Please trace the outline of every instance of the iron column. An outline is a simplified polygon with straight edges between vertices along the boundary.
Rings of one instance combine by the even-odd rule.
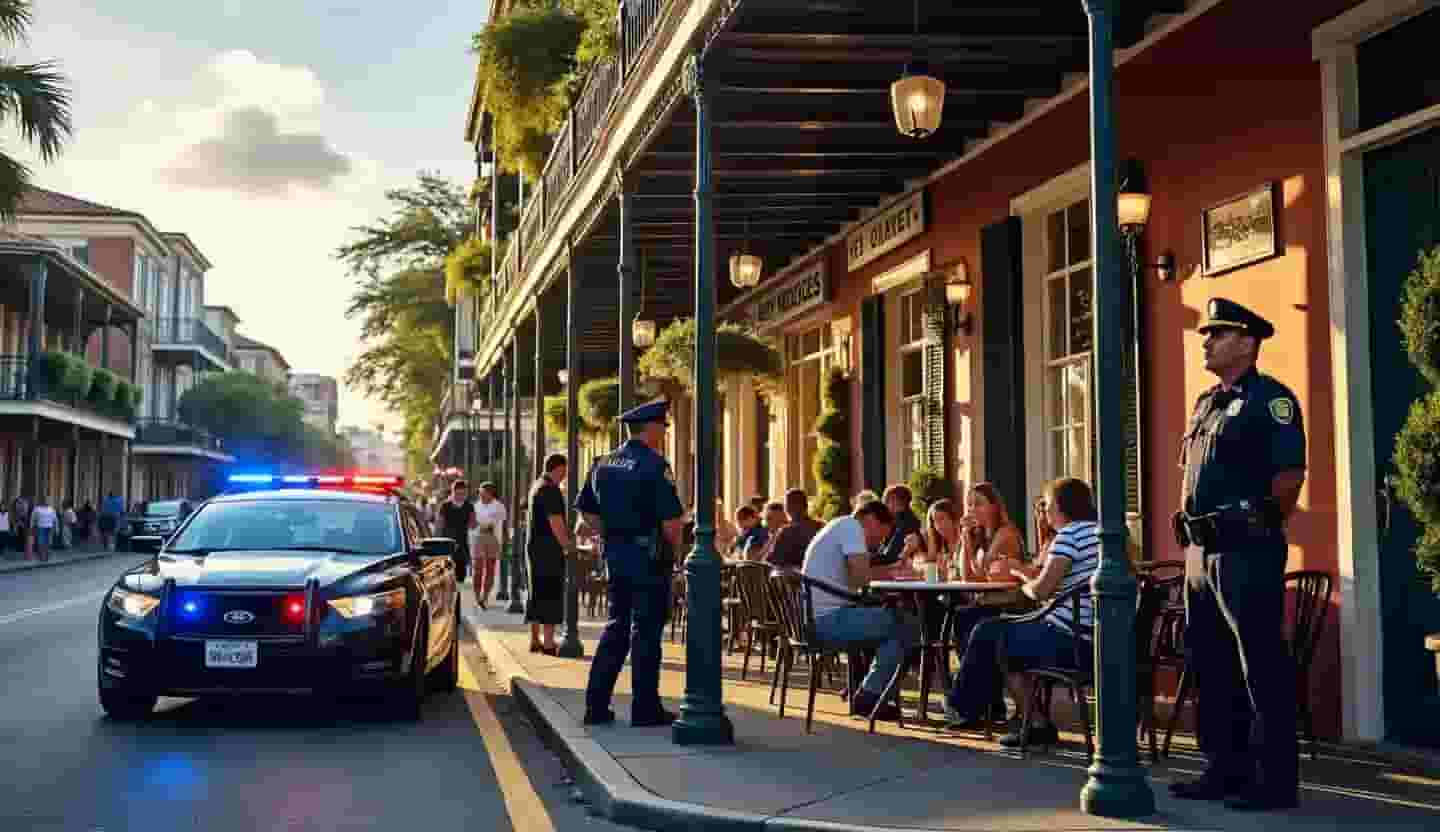
[[[566,516],[567,528],[574,531],[573,504],[579,489],[579,429],[578,410],[580,317],[577,307],[577,275],[572,251],[568,251],[565,269],[567,330],[566,339],[566,362],[567,376],[565,388],[567,412],[567,455]],[[564,610],[565,632],[559,651],[559,656],[575,658],[583,656],[584,649],[579,637],[579,562],[572,551],[565,557],[565,573],[566,577]]]
[[[714,545],[716,422],[715,370],[716,330],[716,290],[714,268],[714,226],[712,214],[711,119],[702,64],[698,55],[689,56],[683,70],[687,93],[693,98],[696,122],[695,235],[695,331],[694,392],[696,543],[685,563],[687,589],[686,690],[678,720],[672,726],[672,740],[679,745],[733,745],[733,726],[725,713],[722,699],[720,559]]]
[[[619,206],[619,261],[618,265],[619,299],[619,358],[618,362],[619,396],[617,413],[623,413],[635,405],[635,360],[633,339],[631,329],[633,312],[631,308],[633,291],[632,285],[634,244],[633,235],[633,210],[634,202],[626,183],[623,167],[617,165],[615,175]]]
[[[521,508],[525,499],[521,483],[522,471],[520,463],[520,421],[518,391],[518,376],[519,362],[517,337],[512,343],[512,355],[507,365],[509,384],[506,414],[509,421],[508,437],[510,462],[507,466],[508,480],[507,486],[511,494],[512,540],[512,590],[508,612],[519,613],[525,611],[521,599],[521,588],[525,573],[522,563],[525,556]]]
[[[485,396],[487,415],[486,447],[487,475],[490,479],[500,479],[496,469],[497,458],[495,436],[496,382],[496,369],[492,368],[488,376],[487,391]],[[510,601],[510,558],[504,555],[503,543],[499,566],[499,578],[496,596],[497,601]]]
[[[1137,583],[1132,575],[1126,550],[1123,391],[1123,355],[1126,345],[1129,285],[1123,273],[1118,229],[1115,136],[1112,97],[1113,59],[1113,0],[1083,0],[1090,24],[1090,91],[1092,184],[1091,203],[1095,264],[1094,345],[1098,475],[1096,479],[1100,525],[1101,559],[1091,583],[1095,608],[1094,656],[1097,708],[1096,751],[1080,796],[1083,811],[1100,816],[1132,818],[1154,814],[1154,796],[1136,755],[1137,706],[1135,640],[1134,636]]]

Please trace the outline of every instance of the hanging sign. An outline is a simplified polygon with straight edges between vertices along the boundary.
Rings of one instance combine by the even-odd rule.
[[[852,271],[868,263],[919,235],[925,230],[924,191],[917,191],[909,197],[881,212],[852,232],[847,239],[848,269]]]
[[[751,317],[756,328],[773,327],[801,313],[828,301],[828,284],[825,265],[825,261],[821,259],[788,279],[781,285],[754,303],[751,309]]]

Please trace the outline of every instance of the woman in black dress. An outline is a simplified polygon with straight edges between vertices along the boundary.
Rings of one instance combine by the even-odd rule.
[[[567,474],[567,458],[560,454],[552,454],[545,460],[545,472],[532,486],[529,496],[529,531],[526,548],[529,576],[529,590],[526,601],[525,619],[531,626],[531,652],[555,655],[559,652],[554,637],[555,626],[563,622],[565,575],[565,553],[571,546],[566,523],[565,498],[558,486]]]

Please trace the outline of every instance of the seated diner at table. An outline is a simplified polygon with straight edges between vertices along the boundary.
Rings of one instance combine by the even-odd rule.
[[[810,542],[823,525],[809,515],[808,496],[804,490],[796,488],[786,492],[784,506],[788,522],[771,536],[765,556],[765,562],[777,567],[790,568],[800,568]]]
[[[946,715],[953,727],[971,727],[979,724],[987,707],[996,701],[1002,679],[1017,707],[1018,716],[1026,713],[1028,705],[1024,672],[1041,667],[1072,667],[1077,629],[1072,606],[1062,603],[1036,621],[1013,621],[1001,618],[980,622],[972,632],[947,702]],[[1044,508],[1046,519],[1056,534],[1037,572],[1018,566],[1010,566],[1010,575],[1022,581],[1021,592],[1040,603],[1088,584],[1099,563],[1097,512],[1090,487],[1079,479],[1061,478],[1046,486]],[[1029,743],[1053,744],[1059,736],[1047,713],[1031,724]],[[1093,608],[1088,597],[1081,601],[1079,631],[1087,633],[1093,622]],[[1020,719],[1011,719],[1009,733],[1000,741],[1006,746],[1020,745]],[[1000,655],[1006,658],[1006,667],[1000,667]]]
[[[960,580],[984,580],[987,576],[1008,575],[1008,567],[1020,565],[1024,548],[1021,532],[1011,519],[1003,499],[993,484],[982,482],[972,486],[968,495],[968,511],[961,521],[961,557],[958,561]]]
[[[913,493],[908,486],[901,484],[893,484],[885,489],[883,502],[895,520],[890,533],[872,557],[872,565],[886,567],[898,564],[906,555],[906,541],[911,535],[920,533],[922,529],[920,520],[912,509]]]
[[[851,713],[870,714],[896,669],[919,639],[918,627],[913,617],[892,609],[851,604],[845,597],[814,588],[811,593],[816,635],[825,646],[879,646],[858,691],[851,698]],[[808,578],[846,593],[859,593],[872,579],[870,548],[883,542],[892,530],[894,520],[888,508],[878,500],[858,507],[852,515],[839,517],[829,522],[815,534],[806,551],[801,572]],[[887,703],[876,712],[877,719],[896,719],[899,710],[891,703]]]
[[[735,522],[738,534],[733,545],[732,557],[737,560],[756,560],[768,542],[769,532],[760,522],[760,517],[753,507],[747,504],[739,507],[735,513]]]

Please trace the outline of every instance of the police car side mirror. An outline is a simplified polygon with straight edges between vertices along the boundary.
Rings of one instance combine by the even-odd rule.
[[[421,557],[430,557],[453,556],[457,550],[456,542],[450,538],[426,538],[421,541],[420,546],[416,553]]]

